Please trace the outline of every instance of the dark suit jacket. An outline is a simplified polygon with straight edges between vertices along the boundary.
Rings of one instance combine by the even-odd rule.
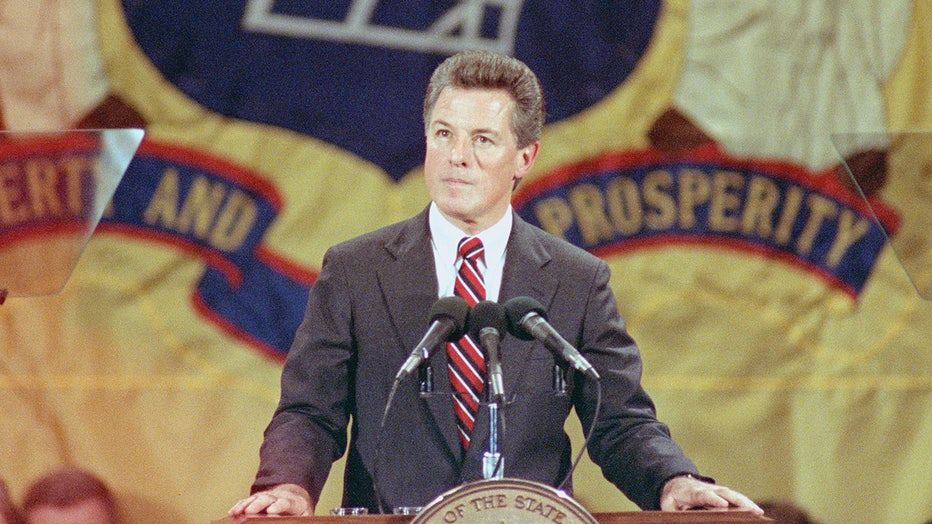
[[[415,217],[332,247],[325,256],[321,273],[312,288],[304,318],[283,367],[281,401],[266,431],[260,454],[260,466],[253,492],[280,483],[298,483],[318,498],[333,461],[348,451],[343,504],[377,509],[372,486],[374,476],[386,511],[396,506],[423,506],[440,494],[464,482],[480,479],[482,454],[488,448],[489,420],[487,406],[480,410],[469,451],[463,456],[457,436],[443,348],[436,350],[430,358],[436,392],[422,397],[415,373],[400,382],[383,427],[382,417],[397,371],[429,327],[429,309],[437,299],[437,285],[426,210]],[[499,303],[520,295],[535,298],[546,307],[549,321],[596,368],[601,377],[603,401],[588,452],[606,477],[642,508],[657,508],[661,484],[672,475],[698,472],[656,418],[653,403],[640,385],[641,361],[637,347],[627,333],[609,285],[609,268],[602,260],[515,217],[507,249]],[[502,447],[506,477],[527,479],[555,486],[565,478],[574,457],[563,423],[574,406],[587,432],[595,414],[597,387],[578,373],[569,372],[565,395],[553,388],[554,365],[565,366],[538,341],[522,341],[508,334],[500,345],[505,391],[510,401],[502,408],[505,424]],[[351,423],[351,439],[347,450],[347,427]]]

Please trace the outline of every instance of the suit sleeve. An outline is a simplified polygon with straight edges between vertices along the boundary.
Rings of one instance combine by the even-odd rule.
[[[597,385],[590,379],[574,390],[574,404],[582,422],[584,431],[588,432],[594,418],[598,415],[588,450],[593,461],[600,466],[604,476],[642,509],[659,509],[659,497],[662,486],[670,477],[688,473],[698,476],[698,470],[673,440],[668,427],[657,419],[654,404],[641,385],[642,363],[637,345],[627,332],[609,284],[610,273],[606,262],[599,260],[591,273],[590,292],[586,299],[584,319],[577,347],[601,375],[601,408],[596,415]],[[578,373],[575,378],[579,384],[584,380]]]
[[[314,500],[318,500],[333,462],[343,454],[347,443],[347,425],[352,402],[349,370],[354,364],[355,356],[352,335],[352,307],[343,265],[332,248],[325,255],[320,275],[311,288],[304,317],[297,331],[282,370],[280,401],[270,423],[265,430],[260,452],[260,464],[252,493],[281,483],[296,483],[308,490]]]

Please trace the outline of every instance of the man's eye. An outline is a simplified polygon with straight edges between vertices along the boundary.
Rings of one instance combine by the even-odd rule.
[[[479,144],[485,145],[490,144],[493,142],[488,137],[481,135],[479,135],[475,137],[475,141]]]

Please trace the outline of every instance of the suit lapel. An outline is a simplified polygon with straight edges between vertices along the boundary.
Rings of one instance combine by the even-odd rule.
[[[415,346],[428,326],[423,323],[430,308],[437,299],[437,285],[431,245],[426,226],[426,217],[421,213],[407,222],[397,235],[386,243],[385,248],[393,261],[376,269],[381,293],[387,305],[390,318],[398,333],[399,337],[407,351]],[[419,225],[423,217],[424,225]]]
[[[503,303],[512,298],[522,296],[530,296],[540,301],[545,306],[549,305],[557,291],[560,282],[554,278],[545,269],[551,260],[551,255],[544,245],[539,241],[537,231],[515,214],[513,229],[506,250],[506,261],[499,298],[499,302]]]
[[[384,246],[394,262],[378,269],[379,284],[392,321],[403,343],[404,359],[421,339],[429,326],[424,320],[433,303],[437,300],[437,280],[426,210],[406,222],[399,234]],[[444,347],[437,347],[429,362],[433,370],[435,393],[421,397],[433,420],[436,430],[440,432],[453,461],[458,462],[461,454],[446,369],[447,359]],[[405,380],[418,380],[417,376],[413,375]]]
[[[506,264],[499,300],[503,304],[512,298],[525,296],[538,300],[548,311],[558,291],[560,283],[547,268],[551,260],[551,254],[539,240],[539,232],[516,215],[511,239],[507,247]],[[527,361],[533,348],[537,343],[533,341],[522,341],[510,335],[505,338],[501,352],[503,364],[505,389],[506,393],[516,391],[518,384],[525,380],[523,371],[525,367],[520,364]]]

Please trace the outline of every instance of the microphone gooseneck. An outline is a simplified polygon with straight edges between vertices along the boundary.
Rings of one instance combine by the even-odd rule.
[[[592,365],[581,355],[579,351],[566,341],[547,320],[544,307],[537,301],[529,297],[516,297],[506,302],[504,306],[509,329],[514,336],[525,340],[536,339],[545,345],[549,350],[563,359],[570,364],[577,370],[597,380],[601,379]]]
[[[500,343],[507,330],[507,317],[503,306],[491,301],[485,300],[477,303],[470,312],[469,327],[470,336],[478,340],[485,352],[488,374],[489,426],[489,448],[483,455],[482,465],[483,477],[487,479],[501,479],[504,475],[504,457],[501,452],[499,443],[504,435],[504,414],[500,409],[505,397],[501,362],[499,353]],[[501,421],[501,430],[498,428]]]
[[[469,317],[469,331],[471,336],[480,343],[486,352],[490,392],[489,390],[490,399],[499,402],[503,400],[504,394],[503,378],[499,350],[499,344],[507,331],[508,324],[504,307],[496,302],[485,300],[477,303],[473,308]]]
[[[512,335],[522,340],[532,340],[536,337],[525,329],[520,321],[530,313],[536,313],[542,317],[546,317],[546,311],[543,306],[536,300],[532,298],[524,296],[520,296],[508,300],[504,305],[509,331]]]
[[[454,296],[442,297],[434,303],[430,310],[430,322],[428,330],[419,343],[414,347],[409,356],[396,375],[396,380],[400,380],[414,371],[420,363],[429,358],[432,351],[443,342],[456,340],[466,332],[469,313],[469,306],[462,297]]]

